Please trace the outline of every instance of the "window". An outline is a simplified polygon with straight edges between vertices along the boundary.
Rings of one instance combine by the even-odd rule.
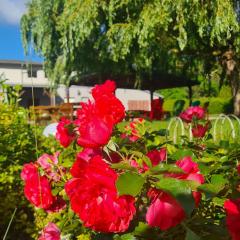
[[[37,70],[31,69],[33,70],[28,70],[28,76],[29,78],[34,77],[32,78],[37,78]]]

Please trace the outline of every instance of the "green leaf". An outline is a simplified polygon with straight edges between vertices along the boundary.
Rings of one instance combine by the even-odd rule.
[[[167,151],[170,155],[176,152],[177,151],[176,147],[170,144],[166,144]]]
[[[150,228],[149,225],[143,222],[139,222],[139,225],[135,228],[134,233],[139,236],[143,236],[148,232]]]
[[[172,158],[173,159],[178,160],[183,158],[187,156],[189,156],[193,158],[195,157],[194,153],[190,150],[185,150],[181,149],[177,151],[171,156]]]
[[[212,200],[214,204],[214,205],[218,206],[223,207],[224,203],[226,200],[226,198],[222,198],[214,197]]]
[[[228,183],[228,180],[223,177],[223,176],[219,174],[214,174],[216,175],[212,175],[211,179],[211,183],[215,185],[219,185],[223,186]]]
[[[129,170],[137,172],[137,169],[136,168],[131,166],[129,163],[129,162],[122,161],[122,162],[111,164],[111,168],[115,169],[124,170]]]
[[[185,229],[187,230],[185,240],[200,240],[201,238],[191,230],[188,228]]]
[[[224,148],[224,149],[229,147],[229,141],[227,140],[221,140],[219,144],[220,146],[220,147]]]
[[[221,162],[225,162],[229,160],[228,156],[224,156],[219,159]]]
[[[194,200],[192,196],[192,191],[189,185],[188,181],[180,180],[173,178],[162,178],[161,180],[156,183],[155,184],[156,187],[171,194],[172,196],[176,198],[176,199],[181,205],[185,211],[187,215],[190,215],[195,205]]]
[[[64,162],[62,162],[61,166],[68,168],[72,166],[73,164],[73,162],[69,159],[65,159]]]
[[[180,168],[177,166],[173,164],[160,164],[156,166],[152,168],[151,168],[149,172],[154,175],[154,174],[169,173],[184,173],[184,171]]]
[[[202,191],[206,194],[206,198],[208,199],[212,198],[212,197],[217,195],[224,187],[224,186],[220,184],[218,185],[215,184],[215,185],[211,183],[205,183],[207,184],[203,184],[198,187],[198,190]]]
[[[115,235],[113,239],[116,240],[137,240],[133,235],[129,233],[130,234],[126,234],[119,236],[121,235]]]
[[[129,172],[125,172],[119,176],[117,180],[116,185],[119,195],[130,195],[135,197],[136,196],[140,193],[142,188],[145,181],[145,178],[144,178],[136,173]]]
[[[204,163],[207,163],[219,161],[218,160],[216,157],[212,156],[208,157],[204,157],[200,159],[202,160],[199,160]]]
[[[136,227],[133,233],[134,233],[134,234],[137,238],[138,239],[149,239],[151,235],[151,239],[159,239],[159,233],[158,229],[150,227],[149,225],[143,222],[139,222],[138,226],[136,226]]]
[[[141,152],[135,151],[131,151],[132,154],[139,158],[140,159],[134,159],[138,162],[137,163],[141,165],[140,162],[140,161],[142,162],[143,160],[148,167],[152,167],[152,163],[150,159],[145,155]]]

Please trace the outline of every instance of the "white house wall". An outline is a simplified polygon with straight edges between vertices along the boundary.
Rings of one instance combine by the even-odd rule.
[[[149,101],[149,106],[148,110],[150,110],[150,92],[148,91],[129,89],[117,89],[115,95],[116,93],[117,98],[119,98],[123,104],[126,110],[128,110],[128,101],[132,100],[139,101]],[[69,89],[69,94],[70,102],[85,102],[89,100],[87,99],[92,99],[91,95],[91,91],[92,87],[76,86],[72,85]],[[57,90],[57,99],[62,99],[62,101],[66,102],[67,100],[67,91],[66,87],[62,85]],[[160,97],[162,97],[162,95],[155,93],[154,94],[154,99],[156,99]]]
[[[48,79],[46,78],[43,70],[37,70],[37,75],[36,79],[34,76],[32,79],[28,77],[28,73],[26,69],[12,68],[6,68],[0,67],[0,75],[2,72],[7,80],[6,83],[10,85],[22,85],[26,87],[28,87],[32,86],[32,80],[35,87],[48,87],[49,85]]]

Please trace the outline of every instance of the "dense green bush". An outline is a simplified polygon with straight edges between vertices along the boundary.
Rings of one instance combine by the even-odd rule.
[[[17,209],[13,222],[14,228],[14,232],[10,231],[7,239],[28,239],[28,235],[33,231],[31,224],[32,220],[32,214],[27,202],[24,198],[22,192],[22,185],[19,174],[23,163],[27,161],[35,158],[35,151],[34,134],[31,127],[27,123],[26,118],[27,120],[26,112],[22,109],[18,109],[12,106],[2,104],[0,107],[0,165],[1,172],[0,173],[0,189],[1,193],[0,202],[0,233],[2,237],[7,229],[7,226],[16,207]]]
[[[44,152],[48,152],[50,153],[56,151],[54,144],[57,146],[56,142],[42,136],[42,129],[28,124],[27,120],[28,118],[26,110],[18,107],[4,104],[0,104],[0,193],[1,191],[0,200],[0,236],[3,237],[15,208],[17,209],[12,223],[6,239],[15,239],[22,240],[32,239],[31,235],[36,231],[34,224],[34,218],[32,210],[28,202],[25,198],[23,192],[23,185],[20,176],[21,169],[23,164],[38,158],[36,157]],[[36,152],[36,148],[35,135],[37,138],[37,146],[38,152]]]
[[[217,97],[207,98],[201,97],[203,98],[193,99],[193,101],[199,100],[203,107],[206,102],[209,102],[208,110],[209,114],[215,114],[226,113],[226,114],[234,112],[233,111],[233,106],[232,99],[230,98],[223,98]],[[174,107],[174,105],[177,100],[175,99],[166,99],[165,98],[163,107],[164,111],[168,111],[172,112]],[[185,100],[184,110],[185,109],[187,108],[189,104],[189,100],[187,99],[182,99]]]
[[[232,94],[231,87],[227,85],[223,85],[225,86],[222,86],[220,91],[218,97],[223,98],[230,98],[228,99],[232,98]]]

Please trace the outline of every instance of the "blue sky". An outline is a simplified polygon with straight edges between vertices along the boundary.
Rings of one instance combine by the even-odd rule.
[[[24,55],[24,51],[22,45],[19,25],[20,19],[22,15],[26,10],[26,6],[25,5],[28,0],[0,0],[0,59],[17,60],[26,60],[30,58]],[[39,57],[33,54],[32,59],[34,61],[41,61],[43,60]]]

